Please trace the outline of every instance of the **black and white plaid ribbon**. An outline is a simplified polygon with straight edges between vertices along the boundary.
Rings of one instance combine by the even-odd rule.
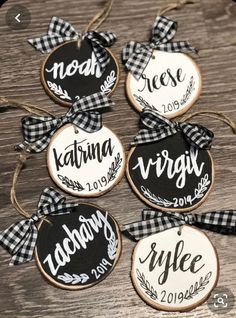
[[[37,212],[32,215],[31,218],[17,222],[4,231],[0,232],[0,245],[4,248],[11,254],[11,258],[10,265],[17,265],[31,260],[33,255],[35,245],[37,240],[38,232],[37,226],[35,225],[38,221],[46,216],[51,215],[60,215],[70,213],[72,207],[78,206],[78,204],[65,203],[65,198],[58,192],[51,187],[49,188],[45,188],[42,193],[39,200]]]
[[[188,214],[176,213],[163,212],[156,210],[148,209],[144,209],[142,213],[142,221],[140,221],[128,224],[122,226],[121,230],[125,235],[134,241],[137,241],[146,237],[153,234],[161,232],[174,227],[178,227],[186,224],[189,225],[193,225],[199,228],[216,232],[222,234],[232,235],[236,235],[236,210],[218,211],[210,212],[202,214],[198,214],[186,213]]]
[[[24,139],[24,142],[14,148],[19,151],[24,149],[28,152],[40,152],[44,150],[48,145],[53,135],[57,129],[61,127],[67,123],[71,123],[87,132],[91,133],[99,130],[102,126],[102,119],[101,114],[95,111],[91,113],[89,111],[97,110],[103,108],[109,107],[115,105],[110,98],[106,96],[106,94],[99,92],[86,97],[82,98],[74,103],[67,113],[58,118],[46,116],[37,117],[35,116],[27,116],[22,119],[22,127]]]
[[[213,132],[212,132],[205,127],[197,124],[193,124],[184,122],[175,122],[168,119],[160,115],[156,111],[145,108],[140,114],[141,121],[148,129],[141,129],[135,137],[131,145],[136,145],[148,143],[161,140],[165,138],[169,137],[175,134],[181,130],[185,138],[191,146],[203,149],[210,149],[214,136]]]
[[[89,31],[83,34],[82,32],[77,32],[71,24],[67,22],[60,18],[53,16],[49,25],[49,26],[47,35],[33,39],[28,40],[29,43],[35,47],[35,48],[43,53],[47,53],[60,44],[66,41],[72,40],[87,39],[91,45],[102,70],[103,72],[105,68],[110,60],[109,56],[106,51],[105,47],[110,47],[115,43],[116,39],[116,35],[111,32],[107,32]]]
[[[137,80],[140,78],[152,55],[154,49],[167,52],[181,52],[187,50],[196,54],[198,51],[186,41],[171,42],[175,35],[177,31],[177,23],[163,16],[157,16],[151,31],[151,36],[148,44],[146,44],[134,41],[131,41],[127,43],[122,52],[122,61],[125,66],[132,74]]]

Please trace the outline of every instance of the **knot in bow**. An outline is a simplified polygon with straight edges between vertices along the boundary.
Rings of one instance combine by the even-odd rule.
[[[188,214],[178,213],[164,212],[156,210],[148,209],[144,209],[142,212],[142,221],[135,222],[127,224],[122,226],[122,232],[131,239],[135,241],[142,239],[150,235],[158,233],[172,228],[177,227],[184,225],[193,225],[197,227],[216,232],[218,233],[230,235],[231,234],[236,235],[236,210],[216,211],[210,212],[202,214],[198,214],[186,213]]]
[[[111,32],[107,32],[89,31],[85,33],[77,32],[71,24],[67,22],[60,18],[54,16],[51,20],[49,26],[47,35],[33,39],[28,40],[29,43],[35,47],[35,48],[43,53],[47,53],[60,44],[66,41],[72,40],[87,39],[91,45],[95,55],[103,72],[110,60],[109,56],[106,51],[104,47],[108,47],[114,44],[116,40],[116,35]]]
[[[15,265],[26,262],[31,260],[33,255],[34,249],[37,239],[38,234],[38,230],[35,224],[41,219],[49,215],[59,215],[69,213],[72,208],[78,205],[74,204],[65,203],[65,198],[52,188],[45,188],[41,195],[39,200],[37,212],[35,213],[28,219],[17,222],[4,231],[0,233],[0,245],[6,249],[12,256],[10,263],[10,265]]]
[[[101,116],[97,111],[90,113],[90,111],[97,110],[101,108],[105,108],[115,105],[104,93],[99,92],[83,98],[75,102],[65,115],[58,117],[59,118],[44,116],[38,117],[32,116],[28,116],[22,119],[22,125],[24,140],[24,142],[17,146],[16,145],[16,150],[21,150],[25,149],[29,152],[40,152],[44,150],[48,145],[55,131],[67,123],[71,123],[85,131],[91,133],[99,130],[102,126],[102,120]]]
[[[194,124],[183,122],[175,122],[168,119],[160,115],[156,112],[154,110],[144,109],[140,115],[141,121],[148,129],[141,129],[135,137],[132,145],[136,145],[158,141],[171,136],[175,134],[180,130],[189,144],[194,147],[202,149],[210,149],[214,136],[213,132],[212,132],[205,127],[198,124]]]
[[[197,50],[193,47],[187,41],[183,41],[171,42],[175,35],[177,31],[177,23],[163,16],[157,16],[152,28],[151,32],[151,36],[148,44],[144,44],[139,42],[131,41],[127,43],[122,52],[122,62],[131,73],[137,80],[140,78],[150,59],[152,55],[154,49],[167,52],[181,52],[187,50],[193,53],[197,53]]]

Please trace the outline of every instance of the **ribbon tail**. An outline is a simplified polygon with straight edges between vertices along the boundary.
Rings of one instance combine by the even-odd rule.
[[[42,53],[48,53],[54,48],[63,43],[66,39],[66,38],[61,37],[63,36],[57,35],[46,35],[44,36],[28,40],[28,43],[32,45],[34,48]],[[68,41],[70,38],[67,39]]]
[[[31,261],[33,257],[34,250],[36,243],[38,235],[38,232],[35,226],[33,227],[35,228],[32,233],[28,235],[24,242],[24,245],[13,255],[9,264],[10,266],[15,265],[17,265],[25,263]]]
[[[15,146],[15,150],[17,151],[21,151],[24,150],[29,153],[39,153],[46,149],[51,139],[52,134],[53,136],[53,131],[49,136],[45,136],[42,138],[38,140],[33,143],[29,143],[28,141],[24,141],[24,142]]]
[[[66,41],[72,40],[73,39],[77,39],[81,37],[81,33],[76,32],[72,25],[68,22],[60,18],[54,16],[51,20],[48,29],[48,34],[41,37],[38,37],[33,39],[29,39],[28,41],[34,48],[42,53],[49,53],[52,49]]]
[[[105,48],[106,47],[113,45],[113,44],[116,40],[116,36],[114,33],[110,32],[100,32],[92,31],[87,33],[85,37],[90,41],[92,47],[96,57],[99,63],[101,70],[102,74],[104,72],[106,67],[110,62],[110,57]]]
[[[12,225],[7,229],[0,234],[0,245],[7,250],[10,255],[12,256],[10,264],[15,265],[23,263],[28,261],[32,259],[33,252],[37,238],[38,231],[36,226],[33,224],[33,220],[29,219],[30,220],[23,220]]]
[[[222,234],[227,235],[236,235],[236,211],[234,210],[229,210],[225,211],[220,211],[210,212],[203,214],[200,215],[196,214],[197,219],[195,223],[196,226],[203,229],[208,230]]]
[[[137,222],[124,225],[121,226],[121,230],[122,234],[123,234],[131,240],[135,242],[139,241],[142,237],[138,235],[135,233],[135,229],[133,229],[137,226],[142,225],[142,222],[144,221],[139,221],[141,222]]]
[[[139,42],[131,41],[126,44],[127,45],[123,48],[121,56],[122,62],[125,66],[128,71],[134,76],[136,80],[139,80],[145,69],[152,55],[152,49],[141,43]]]
[[[184,134],[186,139],[189,143],[191,145],[198,148],[205,149],[210,149],[213,141],[214,135],[214,133],[206,128],[206,127],[196,124],[192,124],[183,122],[179,124]]]
[[[175,42],[171,42],[158,44],[156,48],[161,51],[176,53],[180,52],[184,52],[188,51],[195,54],[198,54],[198,50],[194,47],[187,41],[179,41]]]

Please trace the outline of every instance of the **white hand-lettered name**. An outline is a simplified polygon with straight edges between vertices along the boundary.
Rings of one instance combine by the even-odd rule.
[[[74,142],[66,147],[63,152],[58,152],[56,148],[53,148],[53,152],[54,160],[56,167],[57,171],[58,171],[65,166],[69,166],[74,167],[78,169],[83,165],[92,160],[96,161],[100,164],[106,156],[112,156],[114,148],[110,137],[102,142],[92,143],[86,142],[87,138],[81,141],[74,140]]]
[[[43,264],[47,263],[51,272],[54,277],[60,268],[64,266],[71,261],[71,255],[74,255],[78,250],[82,249],[86,249],[89,242],[95,240],[95,233],[98,234],[102,228],[103,230],[103,235],[107,241],[114,240],[115,235],[110,224],[107,219],[108,214],[103,215],[98,209],[90,218],[86,218],[83,216],[79,216],[78,220],[80,224],[78,228],[71,230],[68,228],[66,224],[63,224],[62,227],[68,237],[64,238],[62,243],[56,243],[54,253],[50,254],[44,259]]]
[[[198,164],[197,160],[198,158],[198,150],[192,147],[189,152],[187,151],[183,154],[179,156],[176,160],[169,158],[169,154],[168,150],[164,150],[156,154],[157,158],[156,160],[149,158],[146,164],[143,157],[138,157],[138,163],[131,169],[134,170],[139,169],[142,177],[145,181],[149,176],[152,165],[155,167],[155,172],[158,179],[165,171],[168,179],[173,179],[177,174],[178,176],[176,183],[176,188],[183,188],[186,183],[186,176],[187,174],[191,175],[193,172],[196,176],[200,176],[202,174],[204,163]]]
[[[99,78],[103,75],[102,74],[101,68],[98,62],[94,53],[95,52],[92,52],[91,57],[79,65],[79,61],[75,59],[70,63],[67,65],[64,64],[64,62],[54,62],[53,66],[49,69],[45,69],[47,73],[52,73],[53,79],[64,79],[65,77],[69,77],[74,76],[77,72],[79,75],[90,76],[96,76],[94,77]]]

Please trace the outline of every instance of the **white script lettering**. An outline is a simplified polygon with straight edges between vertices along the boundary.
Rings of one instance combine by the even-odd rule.
[[[189,153],[188,151],[181,155],[175,160],[169,158],[169,154],[168,150],[164,150],[160,153],[156,153],[157,159],[153,160],[151,157],[145,165],[143,157],[138,157],[138,163],[131,169],[134,170],[139,168],[142,177],[145,181],[149,176],[150,170],[153,165],[155,168],[155,172],[158,179],[166,170],[167,177],[172,180],[177,174],[178,176],[176,183],[176,188],[184,188],[186,181],[186,174],[190,175],[194,172],[197,177],[201,175],[205,163],[203,163],[199,166],[197,161],[198,157],[198,150],[194,148],[191,148]]]

